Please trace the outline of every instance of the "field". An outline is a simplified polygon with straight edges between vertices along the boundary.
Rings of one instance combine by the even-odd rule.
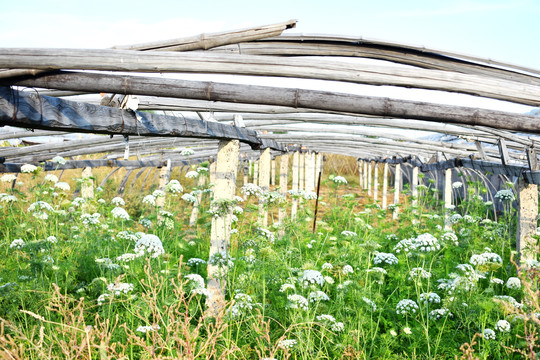
[[[14,186],[6,174],[0,180],[0,240],[0,357],[7,359],[44,359],[48,358],[91,359],[192,359],[196,358],[255,359],[439,359],[461,357],[486,359],[535,358],[540,309],[537,287],[537,261],[518,266],[514,260],[516,218],[512,183],[496,196],[506,210],[496,216],[481,183],[454,183],[455,190],[465,186],[468,200],[459,201],[451,213],[445,214],[437,192],[428,181],[419,186],[418,206],[412,209],[409,197],[403,197],[399,220],[392,220],[392,210],[383,210],[359,186],[350,168],[337,166],[328,168],[323,179],[315,233],[313,228],[315,200],[310,194],[293,194],[284,200],[274,193],[262,194],[253,186],[243,188],[239,178],[237,201],[226,210],[234,213],[230,252],[208,259],[211,217],[223,215],[209,212],[212,188],[196,188],[196,176],[209,176],[203,168],[171,176],[182,185],[182,191],[173,180],[163,192],[148,189],[121,197],[115,196],[116,183],[109,182],[90,199],[74,198],[74,191],[89,179],[78,179],[66,184],[55,179],[59,172],[44,173],[37,170],[19,176]],[[227,307],[217,315],[206,312],[206,283],[208,262],[218,267],[226,290]],[[289,209],[293,195],[301,204],[296,220],[276,224],[278,207]],[[268,229],[257,226],[259,196],[265,199],[270,217]],[[188,226],[196,195],[202,194],[196,226]],[[166,197],[163,209],[155,204],[160,196]],[[339,167],[350,175],[340,176]]]

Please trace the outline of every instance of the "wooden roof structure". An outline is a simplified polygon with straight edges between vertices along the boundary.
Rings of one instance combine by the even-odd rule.
[[[57,136],[70,132],[120,135],[124,137],[89,137],[53,145],[47,144],[0,148],[0,172],[16,172],[23,163],[45,162],[58,154],[65,157],[108,153],[94,166],[154,166],[167,158],[181,165],[180,148],[199,147],[201,158],[216,155],[218,139],[238,139],[244,144],[241,150],[246,158],[258,156],[258,150],[269,148],[277,154],[305,147],[313,151],[348,155],[363,159],[394,163],[407,162],[418,165],[425,171],[459,166],[522,177],[531,183],[540,184],[540,176],[536,151],[540,132],[540,118],[530,115],[431,102],[429,93],[451,92],[535,107],[540,105],[540,70],[439,50],[347,36],[309,35],[286,35],[281,32],[295,27],[294,21],[242,30],[107,49],[39,49],[1,48],[0,54],[0,125],[35,130],[34,134],[21,129],[0,133],[0,140],[32,136]],[[396,88],[421,89],[426,95],[422,101],[393,97]],[[446,135],[456,140],[451,142],[410,136],[405,129]],[[365,95],[372,86],[383,86],[390,95],[383,97]],[[140,157],[134,163],[124,159],[127,136],[131,153]],[[89,162],[70,162],[66,167],[87,167]],[[102,99],[98,93],[111,94]]]

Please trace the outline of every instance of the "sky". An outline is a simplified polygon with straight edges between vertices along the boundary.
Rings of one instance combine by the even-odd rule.
[[[540,0],[387,0],[326,1],[312,0],[236,1],[232,0],[164,1],[134,0],[130,1],[30,0],[2,1],[0,24],[0,47],[45,47],[100,48],[183,37],[203,33],[218,32],[281,22],[293,19],[298,21],[296,29],[289,30],[285,33],[323,34],[346,35],[395,42],[487,58],[533,68],[540,69],[540,47],[537,42],[540,35]],[[417,95],[415,90],[399,90],[397,97],[414,99]],[[454,103],[455,93],[437,97],[437,102]],[[526,111],[525,107],[507,107],[503,103],[502,110],[521,112]],[[378,87],[376,95],[384,96],[393,89]],[[355,92],[363,92],[362,87],[345,84]],[[298,82],[300,88],[308,82]]]

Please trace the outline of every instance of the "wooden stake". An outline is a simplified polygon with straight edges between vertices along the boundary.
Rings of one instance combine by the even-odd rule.
[[[372,161],[368,163],[368,177],[367,175],[368,181],[367,189],[368,191],[368,195],[371,196],[372,194],[372,167],[373,163]]]
[[[322,174],[319,171],[318,175],[317,188],[317,196],[316,201],[314,214],[313,227],[312,232],[315,233],[316,228],[316,224],[318,208],[319,200],[320,186]]]
[[[253,172],[254,170],[253,177],[253,182],[255,185],[259,185],[259,160],[256,160],[254,163]]]
[[[271,161],[271,168],[270,181],[270,185],[275,186],[276,184],[275,177],[276,179],[276,161],[277,160],[273,159]]]
[[[219,141],[216,165],[216,179],[214,192],[216,197],[215,201],[219,199],[229,200],[233,200],[236,190],[236,181],[239,151],[239,140]],[[208,316],[215,316],[224,309],[225,305],[224,295],[226,286],[226,275],[227,267],[223,266],[213,265],[209,263],[207,267],[208,278],[207,285],[207,289],[209,293],[206,300],[207,312]],[[229,256],[230,235],[232,219],[232,208],[224,216],[212,217],[209,259],[212,259],[215,255],[219,253],[227,257]]]
[[[379,185],[378,176],[378,162],[374,162],[374,181],[373,198],[374,202],[377,202],[378,198],[378,189]]]
[[[285,155],[280,156],[280,164],[279,181],[279,185],[280,193],[286,200],[287,196],[288,169],[289,155],[287,154],[283,154]],[[286,207],[279,207],[278,220],[281,225],[278,233],[279,238],[284,236],[284,226],[283,228],[284,223],[287,213]]]
[[[299,190],[305,190],[305,153],[300,151],[299,156],[299,182],[298,184]]]
[[[299,153],[297,150],[293,155],[293,173],[292,186],[292,190],[297,193],[299,190]],[[296,218],[298,206],[298,201],[297,197],[292,199],[291,214],[291,219],[293,222]]]
[[[399,206],[398,208],[399,201],[400,189],[400,185],[402,181],[401,164],[397,163],[395,169],[394,191],[394,196],[393,203],[395,206],[392,217],[395,221],[398,217],[399,213]]]
[[[384,211],[387,207],[387,202],[388,182],[388,163],[384,163],[383,172],[383,188],[382,193],[383,191],[382,198],[382,208]]]
[[[357,161],[358,165],[359,181],[359,186],[361,190],[363,187],[363,173],[362,169],[363,165],[363,161],[361,160],[359,160]]]
[[[92,168],[88,167],[87,167],[82,170],[82,174],[83,182],[81,188],[81,197],[86,199],[90,199],[94,197],[94,181],[92,178]]]
[[[449,222],[449,214],[452,209],[452,169],[447,169],[445,172],[445,180],[444,197],[445,219],[445,230],[451,230],[452,228],[451,224]]]
[[[202,202],[202,195],[203,195],[202,191],[197,194],[197,200],[193,205],[193,206],[189,222],[189,226],[191,227],[195,226],[197,219],[198,216],[200,203]],[[202,190],[205,184],[206,180],[206,175],[202,174],[199,173],[197,184],[197,188],[198,190]]]
[[[411,188],[412,202],[413,212],[417,212],[415,208],[418,206],[418,176],[419,168],[415,166],[414,166],[412,171],[412,175],[411,184],[410,183]]]
[[[519,177],[517,185],[518,224],[516,244],[517,250],[520,255],[520,260],[522,264],[527,260],[536,260],[536,255],[538,251],[537,241],[532,236],[536,235],[537,230],[538,206],[538,185],[530,184],[526,183],[523,178]]]
[[[170,159],[167,159],[167,164],[161,168],[159,178],[159,185],[158,189],[162,191],[165,191],[165,187],[169,181],[170,175],[171,166],[171,162]],[[156,206],[161,209],[164,206],[165,202],[165,196],[161,196],[156,198]],[[158,217],[159,219],[159,214]]]
[[[366,161],[362,161],[363,163],[363,190],[367,190],[368,188],[368,162]]]
[[[270,188],[270,178],[271,158],[270,149],[266,148],[262,153],[259,160],[259,185],[264,193],[269,192]],[[266,228],[268,225],[268,210],[266,206],[265,201],[261,198],[259,201],[259,216],[258,221],[261,226]]]

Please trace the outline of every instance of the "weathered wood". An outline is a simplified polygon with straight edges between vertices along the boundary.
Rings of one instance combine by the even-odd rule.
[[[254,161],[253,172],[253,182],[255,185],[259,185],[259,169],[260,163],[259,165],[259,160],[255,160],[257,161]]]
[[[85,167],[82,171],[81,197],[85,199],[90,199],[94,197],[94,179],[91,177],[93,176],[92,169],[91,167]]]
[[[498,141],[498,146],[500,154],[500,158],[503,165],[508,165],[510,161],[510,159],[508,151],[505,140],[501,138]]]
[[[369,178],[368,169],[368,163],[367,161],[363,161],[363,190],[367,190],[368,188],[368,176]]]
[[[119,170],[122,168],[119,166],[112,170],[102,181],[99,186],[100,187],[106,186],[105,185],[111,176]]]
[[[417,212],[416,208],[418,205],[418,181],[419,167],[415,166],[413,166],[412,177],[410,187],[412,198],[412,202],[413,212]]]
[[[239,143],[236,139],[231,141],[221,141],[218,148],[218,153],[216,161],[216,179],[214,189],[215,197],[214,201],[222,199],[228,201],[232,201],[236,192],[236,181],[239,152]],[[227,271],[228,267],[210,264],[208,264],[207,270],[208,276],[207,285],[207,289],[209,293],[206,300],[207,307],[207,314],[214,316],[224,309],[225,305],[225,301],[224,297],[226,285]],[[217,254],[228,257],[229,255],[230,237],[232,218],[232,209],[229,209],[225,215],[212,218],[209,258],[211,259]],[[211,208],[215,210],[215,205]]]
[[[183,117],[175,117],[142,112],[136,112],[107,107],[69,101],[51,97],[41,96],[34,93],[22,92],[5,87],[0,87],[0,124],[32,128],[63,130],[110,134],[187,137],[226,139],[237,139],[259,148],[262,143],[253,130],[239,128],[215,122],[201,122],[200,120]]]
[[[259,185],[266,194],[270,189],[270,182],[271,160],[270,149],[265,149],[261,154],[259,161]],[[259,198],[259,212],[258,221],[259,225],[265,228],[268,226],[268,209],[266,204],[263,198]]]
[[[374,170],[374,175],[373,194],[373,198],[374,202],[377,202],[378,200],[379,180],[378,179],[379,171],[378,162],[375,161],[373,164],[374,167],[373,172]]]
[[[359,186],[362,190],[363,186],[363,174],[362,170],[363,164],[363,160],[358,159],[357,162],[358,166],[359,180]]]
[[[540,133],[540,124],[537,117],[506,112],[405,100],[400,100],[303,89],[267,87],[263,86],[191,81],[170,79],[113,75],[104,75],[92,73],[59,72],[54,74],[40,76],[36,78],[9,82],[14,85],[70,90],[163,96],[214,101],[239,102],[257,104],[286,106],[298,108],[306,108],[339,113],[358,114],[421,120],[458,124],[481,125],[501,129],[533,133]],[[5,115],[0,117],[0,121],[10,125],[23,127],[28,125],[21,123],[8,123],[14,113],[12,104]],[[2,96],[12,98],[9,93]]]
[[[119,49],[142,50],[165,51],[187,51],[203,49],[205,50],[220,46],[261,39],[280,35],[284,30],[296,27],[296,20],[288,20],[290,21],[280,23],[243,29],[217,33],[201,34],[196,36],[190,37],[139,44],[122,46],[115,46],[112,48]]]
[[[308,192],[314,192],[315,188],[315,175],[314,177],[315,172],[314,165],[315,156],[313,152],[306,152],[305,155],[305,174],[304,178],[305,182],[305,191]]]
[[[198,193],[196,198],[197,200],[193,205],[193,206],[189,221],[189,226],[191,227],[195,226],[199,212],[199,207],[202,200],[203,193],[202,192],[204,186],[206,181],[206,176],[203,174],[199,174],[199,176],[197,182],[197,189],[202,191],[200,192]]]
[[[117,192],[118,195],[123,195],[128,180],[133,171],[133,169],[128,169],[125,174],[119,185]]]
[[[516,237],[516,242],[517,250],[520,255],[520,259],[522,263],[526,262],[528,260],[536,260],[538,250],[537,240],[532,237],[537,235],[538,203],[538,185],[530,184],[519,178],[517,186],[518,223]]]
[[[273,159],[271,161],[271,168],[270,181],[270,185],[275,186],[276,184],[276,161],[277,160]]]
[[[527,147],[526,150],[527,160],[529,167],[530,171],[535,171],[539,170],[538,161],[538,156],[535,149],[532,147]]]
[[[383,168],[383,180],[382,199],[382,209],[386,211],[387,206],[388,178],[388,171],[389,167],[388,163],[384,163]]]
[[[299,188],[299,175],[300,171],[299,162],[300,155],[298,151],[293,152],[292,178],[292,191],[298,194]],[[297,213],[298,207],[298,201],[295,197],[292,199],[291,212],[291,221],[295,221]]]
[[[445,219],[445,230],[451,230],[452,227],[449,221],[450,212],[453,208],[452,201],[452,170],[448,168],[445,172],[444,181],[444,197]]]
[[[368,195],[371,196],[372,196],[373,192],[372,191],[372,175],[373,161],[369,161],[368,164],[368,169],[367,174],[368,172],[367,181],[368,185],[367,186]]]
[[[539,86],[478,75],[461,74],[445,71],[404,67],[372,65],[320,60],[296,59],[283,59],[274,57],[231,54],[225,57],[221,54],[207,53],[177,53],[171,52],[163,53],[102,49],[44,49],[2,48],[0,52],[0,67],[11,68],[29,68],[45,70],[98,70],[109,71],[168,72],[221,73],[244,75],[275,76],[340,81],[374,85],[387,85],[420,88],[464,93],[535,106],[540,103]]]
[[[279,192],[286,200],[287,196],[288,172],[289,155],[285,154],[280,156],[279,179]],[[284,223],[286,219],[287,213],[287,208],[280,205],[278,213],[278,220],[280,227],[278,233],[278,237],[283,237],[285,233]]]
[[[298,190],[305,190],[305,155],[306,153],[301,151],[299,154],[299,163],[298,167],[299,169],[298,186]]]
[[[400,200],[399,199],[401,185],[402,181],[401,164],[397,163],[395,168],[395,172],[394,177],[395,175],[394,184],[394,195],[393,202],[394,208],[393,212],[392,217],[394,220],[398,218],[399,214],[399,209],[398,205]]]
[[[165,192],[165,189],[168,182],[169,182],[171,170],[171,160],[167,158],[166,165],[164,166],[160,169],[159,178],[159,182],[158,189],[161,191]],[[164,208],[165,202],[165,196],[161,196],[156,198],[156,206],[160,209]],[[160,215],[158,213],[158,220],[160,219]]]

